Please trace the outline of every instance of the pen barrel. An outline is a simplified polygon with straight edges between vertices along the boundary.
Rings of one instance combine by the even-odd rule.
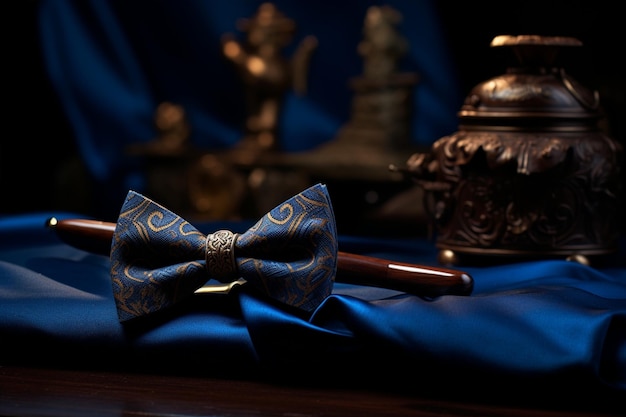
[[[53,218],[48,221],[48,227],[53,228],[60,239],[71,246],[90,252],[109,256],[113,237],[115,229],[115,223],[84,219],[68,219],[58,220]]]
[[[337,272],[336,281],[346,283],[392,289],[422,296],[429,297],[452,294],[461,295],[470,295],[473,289],[473,279],[466,272],[451,269],[398,262],[362,255],[339,251],[337,259]],[[48,226],[54,229],[61,240],[74,247],[94,253],[109,256],[116,223],[84,219],[68,219],[58,220],[53,218],[48,221]]]
[[[473,289],[473,279],[467,273],[457,270],[399,262],[339,251],[337,281],[347,283],[387,288],[429,297],[451,294],[462,295],[470,295]]]

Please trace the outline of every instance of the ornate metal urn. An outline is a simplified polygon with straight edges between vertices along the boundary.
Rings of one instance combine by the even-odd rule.
[[[447,264],[538,258],[563,258],[588,263],[592,258],[612,254],[617,250],[621,199],[620,183],[621,145],[606,135],[599,126],[603,117],[598,93],[579,85],[557,62],[557,53],[563,48],[583,45],[578,39],[565,37],[523,36],[495,36],[490,47],[510,47],[520,64],[507,69],[505,74],[483,81],[471,90],[460,110],[458,131],[435,142],[429,153],[412,154],[403,172],[424,189],[426,207],[436,225],[436,241],[440,262]]]

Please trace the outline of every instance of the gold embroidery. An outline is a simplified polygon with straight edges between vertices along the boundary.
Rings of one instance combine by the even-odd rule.
[[[147,221],[147,225],[152,231],[157,232],[167,229],[174,225],[176,222],[180,220],[180,218],[178,217],[174,217],[174,219],[169,223],[162,226],[156,226],[153,221],[154,218],[158,216],[159,220],[163,220],[164,216],[165,215],[161,212],[155,211],[148,216]]]
[[[280,225],[287,223],[291,218],[293,214],[294,210],[293,206],[291,204],[285,203],[280,207],[279,211],[282,215],[283,211],[288,210],[289,214],[282,220],[275,218],[269,212],[266,216],[272,223]]]

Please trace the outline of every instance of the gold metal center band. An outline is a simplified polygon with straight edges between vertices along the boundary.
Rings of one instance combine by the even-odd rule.
[[[211,277],[221,282],[229,282],[237,279],[237,268],[234,251],[236,241],[239,235],[227,230],[219,230],[207,236],[206,243],[206,249],[205,258],[207,271]]]

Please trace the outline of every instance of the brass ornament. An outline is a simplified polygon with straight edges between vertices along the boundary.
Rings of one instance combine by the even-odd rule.
[[[504,261],[541,258],[586,259],[614,254],[617,250],[620,228],[622,146],[599,128],[603,115],[598,93],[578,84],[557,62],[557,53],[561,48],[582,46],[581,42],[572,37],[496,36],[491,47],[511,47],[519,60],[519,66],[508,68],[505,74],[484,81],[471,90],[458,114],[460,123],[458,131],[435,142],[429,153],[413,154],[402,171],[426,192],[425,205],[436,227],[436,244],[441,253],[440,260],[458,263]]]
[[[205,254],[206,268],[211,277],[221,282],[228,282],[236,279],[237,269],[234,253],[235,244],[239,235],[227,230],[220,230],[206,236],[206,252]]]

